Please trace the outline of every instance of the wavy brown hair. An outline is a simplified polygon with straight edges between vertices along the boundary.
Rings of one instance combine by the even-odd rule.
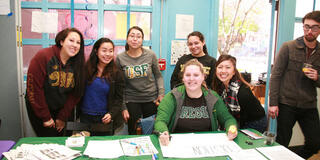
[[[205,41],[204,35],[200,32],[199,31],[195,31],[193,32],[192,32],[187,36],[188,40],[191,36],[195,36],[198,37],[201,42],[204,43]],[[207,47],[205,43],[203,47],[203,52],[208,55]]]
[[[85,58],[84,55],[84,41],[82,33],[77,29],[75,28],[66,28],[58,33],[55,38],[55,42],[57,47],[61,49],[62,48],[61,43],[61,41],[64,41],[69,34],[69,33],[74,32],[80,35],[80,49],[78,53],[74,56],[69,58],[71,59],[67,60],[70,61],[72,65],[72,67],[74,71],[74,75],[75,87],[73,93],[76,97],[81,97],[84,93],[84,89],[85,87],[84,82],[85,84],[84,75]]]
[[[249,87],[251,86],[241,75],[236,67],[236,58],[230,55],[224,55],[226,54],[222,55],[221,55],[215,64],[215,69],[217,72],[217,66],[224,61],[231,61],[232,65],[233,65],[235,74],[232,78],[232,79],[234,78],[241,81],[243,83]],[[224,84],[220,81],[216,74],[214,74],[213,79],[212,85],[212,89],[218,93],[220,96],[222,93],[225,88]]]

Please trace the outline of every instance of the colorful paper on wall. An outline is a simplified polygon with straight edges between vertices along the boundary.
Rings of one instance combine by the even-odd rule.
[[[190,54],[190,52],[187,46],[187,41],[185,40],[172,40],[171,43],[171,65],[175,65],[180,57],[186,54]]]
[[[126,39],[127,29],[127,14],[125,13],[117,13],[116,18],[116,39]],[[132,14],[130,16],[130,26],[135,26],[136,24],[136,16]]]

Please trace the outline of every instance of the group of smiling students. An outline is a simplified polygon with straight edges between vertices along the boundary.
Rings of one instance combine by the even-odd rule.
[[[84,41],[81,32],[74,28],[68,28],[61,31],[57,34],[55,40],[56,44],[48,48],[41,49],[31,60],[28,71],[27,80],[26,104],[29,118],[34,130],[38,136],[62,136],[65,124],[77,104],[80,109],[80,122],[87,123],[102,123],[107,124],[113,121],[114,129],[121,127],[125,121],[128,125],[128,134],[136,134],[136,123],[138,119],[156,115],[154,130],[161,133],[160,142],[166,146],[169,142],[169,133],[195,132],[225,130],[229,139],[234,139],[238,133],[237,128],[254,128],[262,133],[266,128],[266,118],[264,110],[257,98],[252,94],[249,83],[242,78],[236,67],[236,59],[229,55],[221,55],[218,60],[208,55],[204,37],[200,32],[194,31],[187,36],[187,44],[191,54],[182,56],[178,61],[171,77],[171,91],[165,95],[163,78],[159,69],[157,57],[153,51],[142,47],[144,36],[143,30],[137,26],[133,26],[128,30],[125,51],[116,56],[114,52],[114,44],[109,38],[101,38],[96,41],[92,49],[89,59],[85,62],[84,51]],[[96,135],[104,135],[105,133],[96,133]]]

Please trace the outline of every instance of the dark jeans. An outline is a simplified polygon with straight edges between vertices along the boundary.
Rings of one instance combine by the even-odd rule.
[[[290,140],[292,136],[292,131],[294,124],[295,124],[297,120],[305,137],[305,143],[304,147],[298,154],[302,157],[307,159],[315,153],[317,153],[320,148],[320,125],[318,112],[316,108],[312,109],[303,109],[292,106],[285,105],[283,104],[279,104],[279,114],[277,120],[278,123],[277,128],[277,136],[276,141],[282,145],[286,147],[288,147]]]
[[[261,133],[265,132],[267,127],[267,120],[266,116],[260,119],[255,121],[247,122],[245,124],[242,128],[251,128],[256,130],[260,132]]]
[[[80,122],[83,123],[102,123],[102,119],[104,115],[90,115],[82,113],[80,115]],[[90,135],[93,136],[101,136],[112,135],[112,132],[94,132],[90,131]]]
[[[129,102],[125,104],[128,110],[130,117],[128,121],[128,133],[131,135],[135,135],[136,133],[136,124],[137,120],[141,118],[145,118],[153,115],[157,113],[157,107],[154,102],[139,103]]]
[[[38,137],[54,137],[63,136],[64,130],[64,129],[60,132],[58,132],[56,128],[51,128],[45,127],[44,128],[42,119],[38,118],[35,114],[32,107],[31,108],[31,104],[26,99],[26,106],[28,114],[29,119],[32,126],[35,132]],[[58,111],[50,111],[51,116],[54,121],[56,120],[56,116],[58,115]]]

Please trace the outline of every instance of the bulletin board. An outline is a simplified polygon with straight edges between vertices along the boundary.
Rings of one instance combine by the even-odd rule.
[[[180,57],[186,54],[190,54],[190,52],[187,45],[187,40],[172,40],[171,43],[171,65],[175,65]]]

